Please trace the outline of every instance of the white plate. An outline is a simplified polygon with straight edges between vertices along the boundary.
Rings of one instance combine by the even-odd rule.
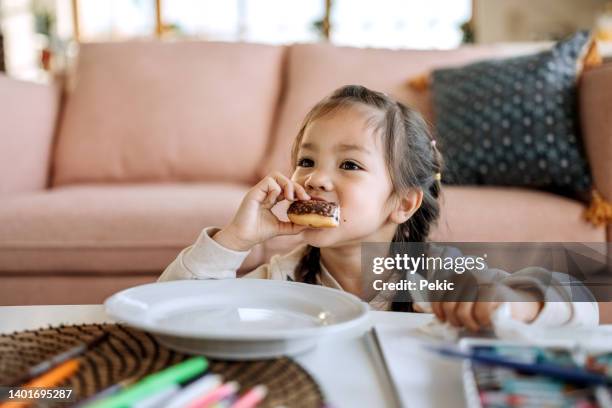
[[[134,327],[151,332],[165,345],[174,349],[191,353],[201,353],[211,357],[233,359],[267,358],[301,353],[315,346],[318,338],[325,335],[347,331],[357,335],[366,330],[368,305],[353,295],[337,290],[314,285],[281,281],[254,279],[226,279],[222,280],[189,280],[155,283],[134,287],[120,292],[107,299],[105,303],[106,311],[111,317]]]

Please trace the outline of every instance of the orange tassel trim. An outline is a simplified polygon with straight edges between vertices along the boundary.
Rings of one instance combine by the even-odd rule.
[[[422,92],[428,90],[430,85],[430,73],[425,73],[418,75],[411,78],[407,81],[408,86],[413,90],[417,92]]]
[[[595,68],[601,66],[603,63],[603,58],[598,46],[598,41],[592,40],[588,50],[586,54],[583,59],[584,69],[587,70]]]
[[[612,203],[608,202],[602,197],[600,193],[593,189],[591,203],[584,213],[584,218],[591,223],[596,226],[604,226],[612,224]]]

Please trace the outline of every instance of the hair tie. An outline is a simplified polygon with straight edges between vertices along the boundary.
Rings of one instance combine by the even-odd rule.
[[[432,147],[436,147],[436,140],[434,139],[432,139],[430,143],[431,143]]]
[[[436,182],[437,181],[441,181],[442,177],[442,176],[440,172],[437,172],[434,177],[435,177]]]

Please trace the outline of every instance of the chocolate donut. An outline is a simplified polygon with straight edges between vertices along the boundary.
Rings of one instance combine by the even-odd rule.
[[[339,224],[339,208],[336,203],[317,200],[308,200],[304,201],[294,201],[289,207],[287,211],[288,218],[295,224],[308,226],[316,228],[320,228],[337,227]]]

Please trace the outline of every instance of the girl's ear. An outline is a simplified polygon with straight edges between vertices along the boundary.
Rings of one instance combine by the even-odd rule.
[[[390,220],[397,224],[401,224],[405,222],[418,210],[421,205],[423,197],[423,193],[421,189],[413,189],[408,192],[400,196],[396,196],[396,203],[395,207],[390,215]]]

